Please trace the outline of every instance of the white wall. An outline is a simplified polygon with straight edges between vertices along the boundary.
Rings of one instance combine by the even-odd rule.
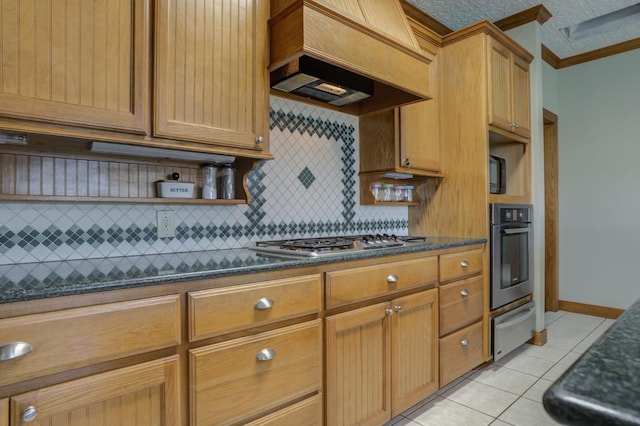
[[[558,82],[557,71],[543,60],[542,66],[543,92],[543,106],[548,110],[557,114],[558,112]]]
[[[561,300],[625,309],[640,297],[640,79],[640,49],[557,71],[557,103],[559,119],[559,295]]]

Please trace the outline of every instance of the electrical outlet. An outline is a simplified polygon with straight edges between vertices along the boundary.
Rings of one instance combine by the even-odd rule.
[[[157,238],[171,238],[175,237],[175,232],[174,211],[157,211]]]

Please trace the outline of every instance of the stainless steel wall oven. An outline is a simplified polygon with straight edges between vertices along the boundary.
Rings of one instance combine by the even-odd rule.
[[[490,308],[494,310],[516,301],[532,293],[533,286],[532,275],[533,226],[532,205],[492,204],[490,209],[491,221],[491,236],[490,240],[491,260],[491,301]],[[531,301],[501,313],[491,319],[491,332],[492,352],[494,361],[500,359],[532,337],[535,331],[535,301]]]
[[[532,205],[501,204],[491,204],[491,236],[490,240],[491,256],[491,310],[496,309],[532,293],[532,264],[533,238]]]

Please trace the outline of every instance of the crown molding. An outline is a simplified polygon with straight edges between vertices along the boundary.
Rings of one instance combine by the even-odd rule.
[[[400,2],[403,8],[405,13],[408,17],[412,19],[441,36],[452,33],[453,31],[452,29],[441,23],[436,19],[432,17],[406,0],[401,0]]]
[[[555,69],[559,69],[561,61],[561,59],[545,45],[543,43],[541,46],[541,54],[542,60],[546,62],[552,67]]]
[[[552,17],[551,12],[545,8],[543,4],[540,4],[531,8],[515,14],[494,22],[495,25],[503,31],[506,31],[534,21],[541,25],[543,25],[546,21]]]
[[[564,68],[588,62],[623,53],[640,48],[640,38],[634,39],[608,46],[581,54],[560,59],[559,67],[555,69]]]

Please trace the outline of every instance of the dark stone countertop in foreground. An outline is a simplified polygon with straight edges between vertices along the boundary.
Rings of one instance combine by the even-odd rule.
[[[486,239],[478,238],[428,237],[425,243],[403,247],[373,250],[314,258],[284,258],[261,255],[247,249],[237,249],[108,258],[35,263],[0,265],[0,304],[12,302],[40,299],[52,297],[178,282],[182,281],[238,275],[339,262],[442,249],[468,245],[486,243]]]
[[[546,392],[543,399],[545,409],[554,419],[565,424],[578,425],[640,425],[640,300],[638,300],[596,341],[592,347],[563,374]]]

